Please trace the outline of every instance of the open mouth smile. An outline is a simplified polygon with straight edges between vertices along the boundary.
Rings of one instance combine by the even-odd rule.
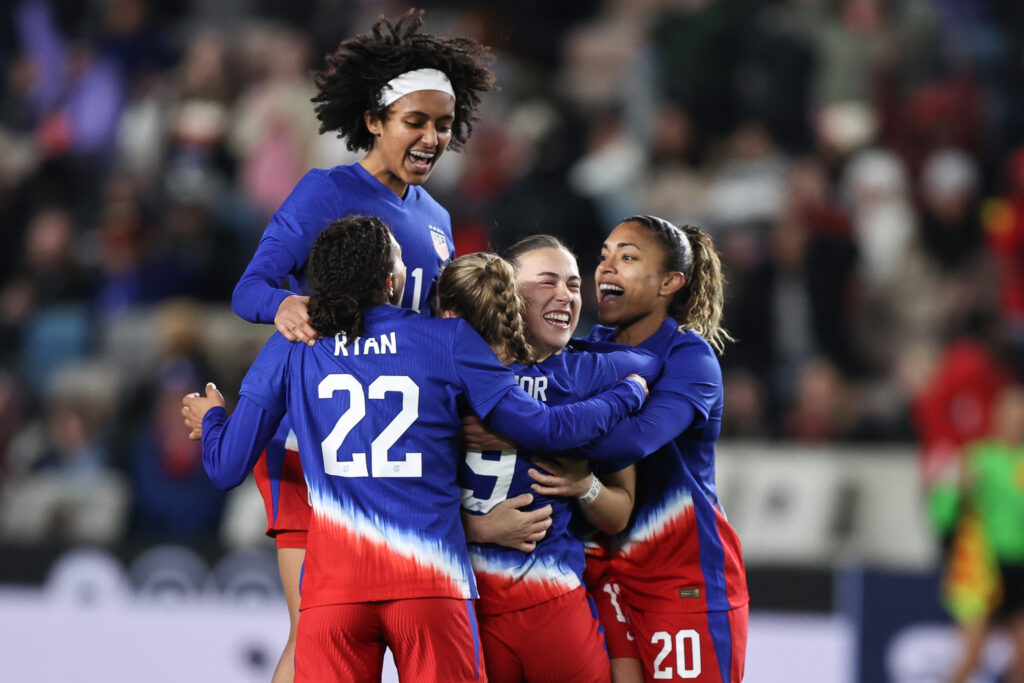
[[[615,284],[608,282],[602,282],[598,284],[598,297],[599,303],[611,302],[617,299],[625,293],[625,290],[621,287]]]
[[[414,172],[423,173],[427,172],[431,169],[433,164],[437,157],[437,153],[425,152],[418,150],[410,150],[407,155],[409,164]]]
[[[554,311],[543,314],[543,317],[545,321],[554,326],[559,328],[566,329],[569,327],[571,317],[568,312],[560,311]]]

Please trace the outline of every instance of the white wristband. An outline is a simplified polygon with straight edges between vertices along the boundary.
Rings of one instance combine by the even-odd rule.
[[[600,480],[594,475],[592,475],[592,482],[588,491],[583,495],[576,498],[581,505],[585,505],[593,502],[598,496],[602,488]]]

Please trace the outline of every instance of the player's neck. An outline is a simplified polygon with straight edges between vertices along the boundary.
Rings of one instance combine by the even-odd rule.
[[[661,327],[666,317],[661,311],[654,311],[649,314],[635,320],[627,325],[616,328],[614,338],[615,342],[632,346],[638,345],[656,333]]]
[[[397,196],[404,199],[409,187],[400,177],[394,174],[372,151],[358,163],[371,175],[383,185],[389,189]]]
[[[553,355],[561,354],[565,347],[557,347],[545,346],[541,344],[535,343],[532,337],[528,337],[528,341],[533,349],[533,362],[536,364],[542,363]]]

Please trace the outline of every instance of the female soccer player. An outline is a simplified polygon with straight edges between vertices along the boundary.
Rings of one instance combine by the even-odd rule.
[[[605,477],[606,487],[587,470],[585,461],[555,463],[513,443],[498,443],[482,450],[468,450],[460,475],[468,539],[480,595],[476,605],[489,680],[496,683],[530,681],[537,683],[601,682],[609,679],[609,662],[601,633],[581,582],[584,564],[584,545],[574,534],[570,522],[576,507],[610,534],[626,528],[632,507],[634,468]],[[652,355],[627,349],[601,354],[565,349],[579,321],[581,281],[575,257],[554,236],[538,235],[522,240],[508,250],[523,296],[527,338],[535,354],[536,365],[511,365],[521,386],[534,397],[554,406],[586,398],[616,383],[620,377],[634,371],[653,372],[660,366]],[[558,489],[539,487],[532,508],[550,508],[550,526],[524,547],[502,547],[503,540],[489,529],[489,512],[503,501],[534,492],[532,476],[552,481],[547,471],[561,472],[567,468],[573,472]],[[459,315],[476,327],[487,323],[480,314],[487,309],[464,283],[478,281],[494,255],[474,254],[458,258],[443,271],[439,283],[439,309]]]
[[[278,334],[270,339],[243,380],[238,407],[229,420],[215,391],[185,398],[185,423],[203,438],[204,465],[215,483],[226,489],[244,480],[287,409],[293,421],[312,505],[295,660],[297,680],[379,680],[385,647],[391,648],[402,681],[483,681],[471,598],[477,594],[460,519],[456,474],[460,431],[459,407],[463,401],[497,429],[532,447],[574,448],[596,437],[643,402],[645,382],[635,375],[589,401],[551,408],[525,394],[485,341],[463,320],[428,319],[387,304],[402,268],[400,248],[377,217],[350,217],[335,222],[315,241],[308,266],[311,320],[321,339],[312,346],[290,343]],[[495,281],[492,312],[504,339],[521,341],[509,346],[521,359],[528,347],[522,339],[521,304],[513,277]]]
[[[382,216],[402,247],[410,281],[400,305],[428,314],[437,277],[454,252],[449,214],[421,187],[447,148],[458,150],[470,137],[481,94],[493,88],[489,51],[474,41],[462,38],[444,38],[419,33],[422,13],[410,13],[393,25],[384,19],[373,25],[371,35],[361,35],[343,41],[315,77],[318,93],[314,100],[322,132],[335,132],[346,139],[349,149],[367,151],[360,163],[309,171],[270,220],[248,267],[235,288],[231,306],[240,317],[252,322],[273,323],[286,340],[314,344],[317,337],[309,313],[304,270],[314,238],[333,220],[353,214]],[[306,541],[309,509],[294,437],[285,420],[254,473],[267,507],[268,534],[275,537],[282,579],[291,614],[291,632],[273,683],[288,683],[298,614],[298,585]],[[294,290],[287,288],[289,276],[294,280]]]
[[[631,620],[631,629],[648,680],[740,681],[743,675],[748,617],[748,595],[739,539],[724,515],[716,493],[714,477],[714,446],[719,434],[723,403],[721,372],[716,355],[730,338],[720,324],[723,298],[720,262],[710,237],[696,227],[681,228],[654,216],[633,216],[622,221],[605,240],[595,274],[601,323],[590,334],[591,341],[611,340],[649,350],[664,360],[664,369],[642,413],[621,423],[592,447],[583,448],[590,459],[638,459],[636,512],[633,522],[621,536],[610,564]]]
[[[314,99],[322,132],[336,131],[352,151],[368,150],[361,162],[307,173],[272,218],[264,232],[254,256],[235,289],[231,304],[238,315],[254,322],[272,322],[287,340],[314,344],[318,335],[309,320],[308,298],[281,286],[290,275],[303,288],[302,272],[314,239],[332,220],[349,215],[380,215],[402,246],[411,286],[406,291],[401,305],[425,312],[437,277],[453,251],[449,214],[421,187],[447,148],[458,150],[470,137],[480,94],[493,88],[493,74],[486,68],[491,54],[471,39],[443,38],[417,33],[423,19],[412,12],[394,25],[382,19],[373,26],[371,37],[362,35],[343,41],[327,59],[327,67],[314,75],[319,94]]]

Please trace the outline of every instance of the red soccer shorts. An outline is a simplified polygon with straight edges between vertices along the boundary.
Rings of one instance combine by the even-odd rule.
[[[298,451],[280,448],[275,452],[264,451],[254,468],[254,478],[264,502],[268,522],[265,534],[275,539],[277,547],[305,548],[311,511],[308,501],[308,495]]]
[[[598,550],[588,551],[584,575],[584,581],[591,599],[595,605],[599,620],[603,628],[609,659],[629,658],[640,659],[630,628],[628,610],[620,598],[619,584],[610,576],[610,559],[603,553]]]
[[[480,617],[480,632],[489,680],[493,683],[519,683],[523,681],[534,683],[607,683],[610,678],[609,662],[597,619],[584,589],[580,588],[532,607],[503,614]]]
[[[295,683],[380,680],[385,647],[391,648],[402,683],[471,682],[486,682],[479,637],[472,601],[447,598],[421,598],[379,602],[340,604],[305,609],[300,613],[295,654]]]
[[[748,624],[748,605],[727,611],[683,613],[646,612],[635,608],[629,610],[633,632],[647,681],[674,680],[695,681],[699,683],[739,683],[743,678]]]
[[[603,628],[609,657],[612,659],[629,658],[639,659],[640,655],[633,635],[630,628],[630,616],[625,604],[621,599],[619,584],[609,576],[605,576],[591,590],[590,594],[595,606],[601,624]]]

